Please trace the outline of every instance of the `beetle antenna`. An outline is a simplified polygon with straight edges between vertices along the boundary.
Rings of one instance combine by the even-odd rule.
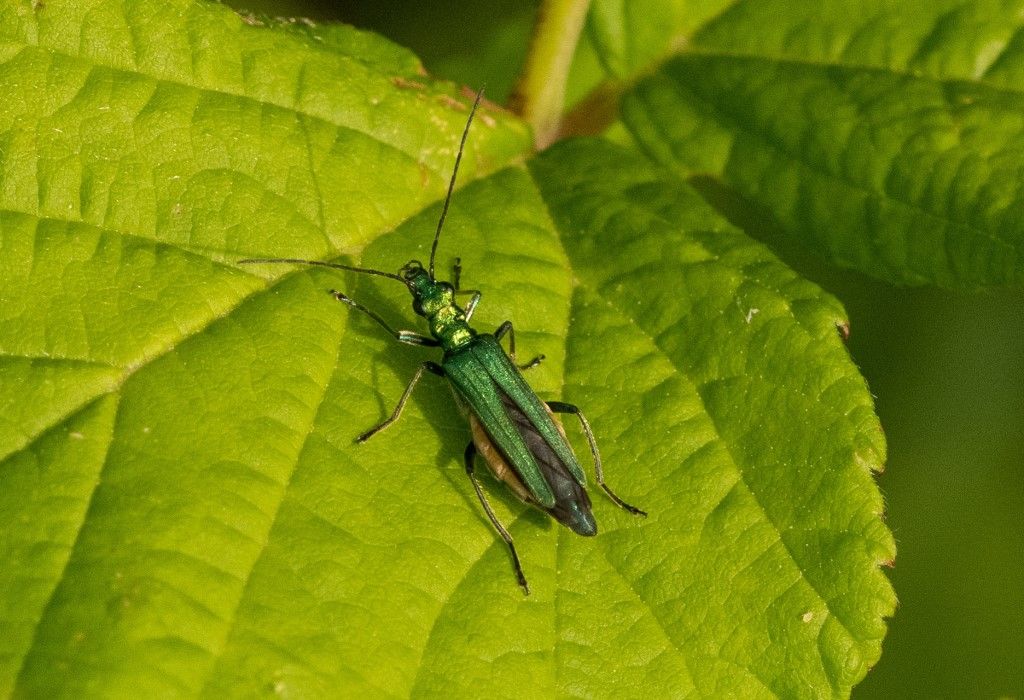
[[[483,85],[477,93],[462,135],[447,193],[432,244],[429,268],[430,279],[434,281],[434,262],[442,227],[446,217],[454,187],[459,166],[472,121],[484,91]]]
[[[363,273],[385,277],[397,280],[405,284],[405,280],[401,277],[395,274],[368,268],[364,268],[314,260],[283,258],[255,258],[239,260],[239,264],[282,263],[300,264],[312,266],[318,266]]]

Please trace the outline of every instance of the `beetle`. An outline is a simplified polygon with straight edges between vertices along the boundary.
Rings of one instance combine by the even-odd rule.
[[[437,249],[469,131],[484,91],[478,91],[465,125],[426,267],[419,260],[410,260],[396,274],[374,269],[313,260],[286,258],[249,258],[239,263],[287,263],[326,267],[378,276],[402,282],[412,296],[412,310],[427,321],[429,335],[392,328],[383,317],[338,290],[329,290],[335,299],[369,316],[400,343],[442,348],[442,362],[424,361],[414,374],[389,418],[356,438],[361,444],[396,422],[425,371],[447,379],[459,407],[468,420],[472,438],[464,451],[465,471],[488,518],[509,549],[517,581],[527,596],[530,590],[511,535],[495,515],[475,473],[476,456],[480,454],[496,478],[504,483],[522,500],[541,509],[580,536],[595,536],[597,528],[583,470],[554,414],[576,415],[590,447],[597,482],[616,505],[635,515],[646,516],[645,512],[620,499],[605,482],[601,458],[589,421],[576,405],[558,401],[543,402],[523,378],[522,371],[537,366],[544,358],[542,354],[524,365],[516,365],[515,331],[511,320],[501,324],[493,334],[476,332],[469,323],[483,294],[478,290],[460,290],[461,264],[457,258],[452,282],[437,279],[434,272]],[[464,309],[456,303],[456,295],[470,295]],[[508,353],[499,343],[508,336]]]

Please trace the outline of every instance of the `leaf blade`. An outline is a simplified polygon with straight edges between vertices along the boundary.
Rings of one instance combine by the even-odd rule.
[[[596,4],[590,21],[606,39],[595,44],[610,63],[608,83],[623,95],[621,116],[630,136],[649,156],[687,176],[711,177],[732,196],[728,216],[758,222],[761,230],[782,232],[834,262],[898,284],[974,288],[1020,284],[1024,246],[1019,181],[1021,138],[1019,82],[1024,70],[1024,42],[1017,5],[996,3],[912,2],[894,6],[860,0],[832,0],[822,5],[754,1],[682,7],[662,2],[657,10],[668,17],[654,30],[613,2]],[[626,39],[649,31],[648,39],[633,48]]]
[[[765,694],[812,687],[838,694],[870,663],[889,599],[877,581],[863,593],[833,590],[831,568],[792,563],[775,526],[759,513],[722,443],[755,453],[735,423],[714,424],[706,407],[731,402],[728,385],[697,386],[717,368],[717,344],[743,330],[754,301],[783,320],[765,336],[777,375],[802,358],[786,334],[825,348],[802,377],[813,387],[839,375],[835,404],[854,408],[836,439],[840,475],[849,472],[849,451],[880,450],[869,399],[830,329],[842,310],[736,233],[672,178],[594,141],[483,177],[521,154],[527,142],[521,125],[489,108],[473,131],[464,187],[455,195],[438,266],[463,255],[467,283],[487,292],[476,319],[482,329],[513,318],[520,346],[550,358],[529,377],[544,397],[578,400],[595,424],[615,489],[662,514],[641,523],[597,495],[601,537],[574,538],[488,481],[498,515],[511,524],[536,593],[525,601],[512,580],[505,549],[488,528],[457,459],[467,438],[464,423],[439,385],[414,397],[399,425],[360,448],[353,437],[390,411],[420,356],[394,354],[377,327],[331,300],[324,290],[340,285],[393,320],[409,316],[396,284],[312,270],[265,280],[226,264],[242,253],[336,255],[345,251],[385,270],[427,250],[450,152],[464,119],[446,86],[388,74],[394,58],[338,57],[300,32],[247,27],[223,9],[180,3],[160,7],[99,1],[45,16],[24,14],[4,80],[45,76],[48,85],[0,107],[13,148],[2,150],[1,227],[0,350],[25,382],[51,375],[56,386],[83,379],[81,393],[21,406],[30,431],[9,430],[3,510],[35,515],[65,549],[47,561],[29,606],[41,611],[2,659],[3,685],[16,693],[236,695],[272,692],[418,694],[459,687],[518,694],[527,676],[540,694],[615,691]],[[34,471],[10,468],[51,434],[70,451],[70,412],[100,405],[113,437],[69,482],[75,498],[48,519],[29,494]],[[659,308],[656,289],[678,278],[672,264],[636,278],[625,255],[602,264],[593,240],[624,246],[637,231],[619,221],[656,221],[660,236],[636,239],[637,255],[681,247],[714,285]],[[845,529],[805,520],[773,501],[775,522],[799,527],[785,544],[796,550],[819,529],[833,537]],[[888,533],[872,513],[875,530],[851,533],[851,550],[873,542],[877,557],[892,554]],[[616,275],[652,294],[636,308],[617,306]],[[812,578],[836,613],[802,621],[790,613],[816,601]],[[17,552],[43,534],[0,528],[0,549]],[[224,85],[192,86],[187,55],[205,46],[198,76]],[[854,482],[851,504],[878,503],[870,478]],[[853,627],[862,660],[851,660],[836,615]],[[728,291],[747,283],[752,305],[741,313]],[[870,581],[862,550],[840,554]],[[792,642],[802,662],[787,672],[779,659]],[[635,375],[600,360],[618,348]],[[600,182],[624,165],[621,195]],[[822,662],[811,633],[823,630],[825,649],[835,660]],[[112,128],[110,137],[86,129],[90,118]],[[337,192],[368,192],[368,199],[330,199]],[[669,435],[653,442],[643,432],[654,424]],[[608,214],[591,238],[587,216]],[[131,52],[131,36],[146,36],[146,51]],[[162,45],[156,26],[171,26],[175,35]],[[728,323],[715,325],[715,304],[728,311]],[[790,478],[783,491],[808,495]],[[762,440],[788,431],[782,420]],[[702,615],[716,622],[700,637]],[[74,371],[59,382],[58,362]],[[594,202],[578,212],[581,192]]]

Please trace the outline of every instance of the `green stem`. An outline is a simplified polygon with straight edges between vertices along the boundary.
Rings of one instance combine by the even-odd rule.
[[[566,83],[578,40],[590,5],[590,0],[544,0],[540,7],[526,61],[511,99],[512,109],[522,116],[533,127],[535,147],[539,150],[551,144],[558,133],[562,119]]]

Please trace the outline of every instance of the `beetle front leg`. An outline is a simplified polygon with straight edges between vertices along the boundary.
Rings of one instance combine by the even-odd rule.
[[[602,464],[596,441],[589,423],[580,409],[572,404],[554,401],[550,401],[545,403],[553,413],[567,413],[574,414],[578,417],[590,447],[595,465],[596,480],[601,487],[619,507],[635,515],[646,516],[646,512],[625,502],[614,493],[605,483]]]
[[[471,296],[469,301],[466,305],[464,312],[466,322],[469,322],[481,298],[482,294],[477,290],[462,290],[455,293],[458,294],[470,294]]]
[[[429,371],[439,376],[445,376],[443,368],[435,363],[430,361],[426,361],[420,366],[409,383],[390,417],[375,427],[358,436],[356,441],[359,443],[364,443],[374,435],[386,428],[398,420],[403,409],[417,383],[421,377],[424,371]]]
[[[402,330],[393,330],[380,315],[339,291],[331,289],[330,293],[335,299],[352,307],[368,315],[398,341],[407,344],[434,347],[439,346],[439,342],[433,338],[412,331]]]
[[[500,342],[501,338],[507,333],[509,336],[509,348],[508,355],[514,364],[516,359],[515,336],[513,325],[511,321],[506,321],[498,327],[494,334],[495,339]],[[523,365],[518,365],[519,369],[524,370],[531,369],[539,365],[545,359],[545,355],[539,354],[529,362]]]
[[[511,555],[516,576],[519,584],[523,589],[525,595],[529,595],[529,587],[521,566],[520,561],[511,536],[495,515],[475,475],[474,459],[477,453],[475,443],[470,441],[465,450],[464,456],[466,472],[470,479],[480,502],[493,526],[508,546]]]

